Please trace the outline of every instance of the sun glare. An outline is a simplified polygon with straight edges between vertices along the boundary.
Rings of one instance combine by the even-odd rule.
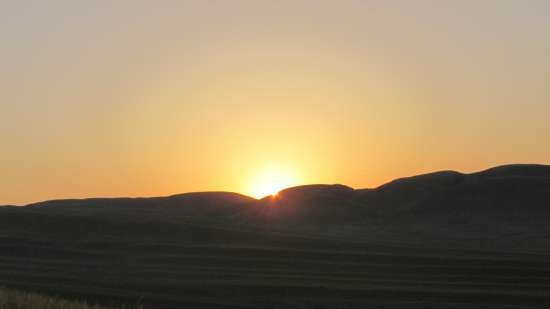
[[[258,174],[252,182],[250,186],[249,194],[256,198],[262,198],[268,196],[274,196],[278,194],[278,192],[286,188],[291,187],[297,185],[298,181],[295,175],[291,172],[285,169],[277,168],[270,168],[265,170]]]

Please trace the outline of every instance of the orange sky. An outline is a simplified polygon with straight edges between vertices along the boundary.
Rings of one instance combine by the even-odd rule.
[[[397,177],[443,169],[470,172],[505,163],[550,163],[550,120],[549,56],[550,1],[489,1],[291,1],[128,1],[79,3],[72,1],[1,4],[0,107],[0,204],[20,204],[54,198],[105,196],[146,196],[208,190],[228,190],[252,195],[258,182],[277,174],[289,184],[342,183],[358,188],[375,186]]]

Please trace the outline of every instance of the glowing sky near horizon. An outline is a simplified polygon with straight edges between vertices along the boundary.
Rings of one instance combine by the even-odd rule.
[[[396,177],[443,169],[452,169],[469,172],[500,164],[522,162],[550,163],[550,57],[550,1],[391,1],[8,1],[0,1],[0,204],[22,204],[46,199],[99,196],[150,196],[192,191],[223,190],[252,194],[264,170],[278,165],[280,182],[296,184],[317,183],[341,183],[355,187],[373,187]]]

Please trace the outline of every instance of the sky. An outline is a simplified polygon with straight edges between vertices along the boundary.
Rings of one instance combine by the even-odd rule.
[[[550,1],[525,0],[445,1],[321,1],[134,1],[0,1],[0,204],[22,204],[49,199],[107,196],[152,196],[194,191],[231,191],[254,195],[260,182],[280,182],[280,186],[316,183],[341,183],[357,188],[375,187],[392,179],[437,170],[477,171],[496,165],[512,163],[550,163],[550,39]]]

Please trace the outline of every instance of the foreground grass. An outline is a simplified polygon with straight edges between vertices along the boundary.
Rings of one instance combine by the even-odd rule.
[[[87,304],[88,303],[82,302],[72,301],[56,298],[45,296],[38,294],[31,293],[13,290],[12,289],[0,288],[0,309],[113,309],[113,308]]]

